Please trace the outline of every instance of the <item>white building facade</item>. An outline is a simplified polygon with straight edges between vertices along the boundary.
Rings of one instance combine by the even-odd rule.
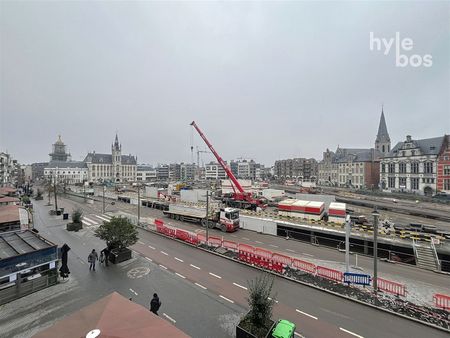
[[[138,165],[137,168],[136,177],[136,181],[155,181],[157,178],[157,170],[151,166],[143,165]]]
[[[56,180],[58,183],[73,184],[78,183],[82,183],[88,181],[88,168],[84,162],[63,162],[51,161],[48,166],[44,168],[44,175],[47,179],[52,181]]]
[[[437,168],[438,158],[445,136],[418,140],[414,140],[408,135],[405,141],[399,143],[386,155],[382,158],[380,168],[380,185],[382,190],[389,192],[405,192],[414,193],[431,196],[437,189]]]
[[[223,169],[219,163],[210,162],[210,163],[205,165],[205,179],[207,180],[211,180],[226,179],[227,177],[225,170]]]
[[[132,182],[136,181],[137,167],[137,157],[130,155],[122,155],[121,146],[119,143],[117,133],[116,136],[115,141],[111,148],[111,154],[100,154],[95,152],[88,153],[84,160],[88,170],[88,181],[91,182],[100,183],[105,181],[116,182]]]

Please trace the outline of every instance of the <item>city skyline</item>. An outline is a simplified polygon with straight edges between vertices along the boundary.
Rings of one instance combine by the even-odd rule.
[[[1,2],[0,150],[9,152],[22,163],[46,161],[49,147],[60,133],[77,161],[90,151],[106,152],[117,130],[126,152],[136,155],[140,163],[191,162],[191,120],[196,121],[224,159],[249,157],[268,166],[280,159],[296,157],[313,157],[319,160],[323,151],[338,147],[373,147],[382,104],[393,146],[410,135],[415,139],[429,138],[450,133],[448,94],[450,90],[450,29],[447,24],[448,3],[433,2],[423,3],[196,3],[176,4],[140,3],[23,3]],[[415,45],[410,54],[432,55],[432,67],[396,67],[393,48],[389,53],[371,48],[370,32],[377,39],[393,39],[398,31],[401,38],[410,38]],[[194,133],[194,147],[205,148],[203,141]]]

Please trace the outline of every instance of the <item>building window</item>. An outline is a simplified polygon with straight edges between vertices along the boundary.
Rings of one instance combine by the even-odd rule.
[[[419,162],[411,162],[411,173],[416,174],[420,173],[419,172]]]
[[[444,185],[443,186],[444,190],[450,190],[450,179],[444,179],[443,181]]]
[[[424,173],[428,174],[432,174],[433,172],[433,162],[425,162],[424,165]]]
[[[445,165],[443,169],[443,172],[445,176],[450,175],[450,165]]]
[[[402,188],[406,188],[406,177],[400,177],[399,180],[399,187]]]
[[[391,188],[395,188],[395,177],[389,177],[388,180],[388,187]]]
[[[406,173],[406,163],[404,162],[400,162],[399,165],[399,173],[404,173],[402,174]]]
[[[395,163],[389,163],[388,169],[389,171],[389,173],[395,173]]]
[[[384,173],[385,173],[385,164],[381,164],[381,172]]]
[[[411,189],[414,190],[418,190],[419,188],[419,178],[411,178]]]

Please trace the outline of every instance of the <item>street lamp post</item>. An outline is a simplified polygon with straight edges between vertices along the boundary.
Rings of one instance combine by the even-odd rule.
[[[373,283],[373,287],[376,294],[377,292],[377,273],[378,275],[377,266],[377,262],[378,256],[377,247],[378,227],[378,222],[380,214],[378,212],[376,207],[375,207],[373,212],[372,213],[374,220],[374,230],[373,228],[374,233],[373,248],[374,268]]]
[[[209,234],[209,191],[207,191],[206,194],[206,241],[208,244]]]
[[[57,194],[56,179],[56,173],[55,171],[54,182],[54,191],[55,207],[55,212],[57,215],[58,210],[57,199]]]
[[[103,182],[103,187],[102,202],[102,212],[104,215],[105,211],[105,185]]]
[[[346,223],[345,228],[346,226],[346,230],[345,253],[345,261],[346,271],[347,273],[350,272],[349,269],[349,250],[350,246],[349,242],[350,240],[351,224],[350,215],[347,215],[346,218]]]
[[[140,223],[140,203],[141,205],[140,198],[140,186],[138,183],[138,196],[137,194],[138,200],[138,217],[137,215],[138,219],[137,222],[138,224],[137,223],[138,227]]]

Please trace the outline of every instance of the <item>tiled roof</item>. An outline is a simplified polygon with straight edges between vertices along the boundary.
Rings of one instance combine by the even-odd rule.
[[[335,158],[336,162],[341,163],[349,162],[350,160],[354,162],[366,162],[370,161],[377,160],[381,157],[381,153],[377,150],[373,149],[355,148],[338,148],[336,152],[336,156]]]
[[[79,161],[50,161],[46,167],[47,168],[86,168],[87,166],[85,162]]]
[[[441,149],[445,136],[441,136],[439,137],[416,140],[411,139],[410,143],[409,141],[398,142],[396,145],[385,157],[398,157],[398,152],[404,149],[415,149],[419,148],[422,155],[438,155]],[[408,148],[405,146],[409,144],[412,145]]]
[[[84,162],[98,164],[112,164],[112,154],[89,153],[88,153],[85,159],[84,158]],[[129,164],[136,165],[136,159],[134,156],[130,155],[121,155],[121,163],[124,164]]]
[[[5,223],[13,222],[17,222],[20,221],[19,206],[15,205],[7,205],[5,206],[0,206],[0,224]]]

